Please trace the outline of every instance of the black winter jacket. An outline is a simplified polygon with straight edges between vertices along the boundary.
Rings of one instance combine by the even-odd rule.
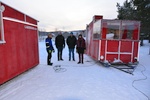
[[[55,38],[55,42],[56,48],[61,47],[65,47],[65,40],[63,35],[59,35]]]
[[[67,40],[66,41],[69,49],[74,49],[76,44],[77,40],[75,36],[68,36]]]

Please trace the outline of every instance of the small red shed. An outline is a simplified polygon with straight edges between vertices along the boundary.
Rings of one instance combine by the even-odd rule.
[[[1,84],[20,74],[29,69],[39,64],[38,41],[38,30],[37,23],[38,21],[23,13],[7,5],[2,2],[0,2],[0,84]]]
[[[87,54],[93,58],[94,59],[103,63],[108,63],[110,64],[119,63],[117,62],[122,63],[128,64],[128,63],[132,64],[138,61],[139,57],[139,46],[140,48],[139,42],[140,24],[140,22],[138,21],[124,20],[113,20],[103,19],[103,16],[94,16],[92,22],[88,25],[87,26],[87,37],[86,41],[87,45]]]

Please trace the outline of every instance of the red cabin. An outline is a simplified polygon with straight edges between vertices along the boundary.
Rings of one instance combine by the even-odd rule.
[[[38,21],[23,13],[1,2],[0,3],[0,84],[1,84],[20,74],[29,69],[39,64],[38,41],[38,30],[37,23]]]
[[[94,15],[93,20],[89,25],[87,25],[87,47],[87,54],[93,58],[94,59],[103,63],[111,64],[118,63],[118,62],[124,64],[133,63],[131,64],[138,62],[139,56],[139,39],[140,27],[140,23],[139,21],[121,20],[113,20],[103,19],[103,16],[95,16]]]

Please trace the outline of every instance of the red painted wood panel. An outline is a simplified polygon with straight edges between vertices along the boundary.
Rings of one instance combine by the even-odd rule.
[[[118,52],[119,45],[119,41],[113,40],[107,40],[107,52]]]
[[[118,54],[107,54],[106,56],[108,61],[111,62],[112,62],[116,59],[118,59]]]
[[[132,51],[132,41],[121,41],[121,45],[120,52],[126,52],[131,53]]]
[[[38,41],[38,36],[37,31],[38,33],[37,26],[32,26],[26,24],[20,23],[13,21],[3,19],[4,28],[4,32],[5,38],[6,43],[2,44],[0,44],[0,84],[1,84],[20,74],[29,69],[39,64],[39,60]],[[5,13],[4,11],[4,16],[7,17],[15,18],[18,20],[22,20],[22,19],[24,15],[17,11],[13,9],[6,6]],[[36,25],[38,24],[34,22],[35,24]],[[33,20],[35,19],[30,19]],[[26,27],[27,26],[29,27]]]
[[[3,11],[3,16],[6,17],[12,18],[24,21],[24,14],[23,14],[20,12],[16,10],[15,10],[11,7],[7,5],[2,3],[2,4],[5,8],[4,13]]]
[[[131,62],[131,55],[127,54],[121,54],[120,56],[120,60],[124,62],[124,63],[128,63]]]

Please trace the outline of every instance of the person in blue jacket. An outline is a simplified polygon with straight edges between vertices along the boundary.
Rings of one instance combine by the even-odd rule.
[[[45,40],[46,46],[46,50],[48,54],[47,59],[47,65],[52,65],[54,63],[51,63],[52,52],[56,52],[55,51],[53,47],[52,40],[52,36],[53,38],[52,34],[48,34],[48,36]]]

